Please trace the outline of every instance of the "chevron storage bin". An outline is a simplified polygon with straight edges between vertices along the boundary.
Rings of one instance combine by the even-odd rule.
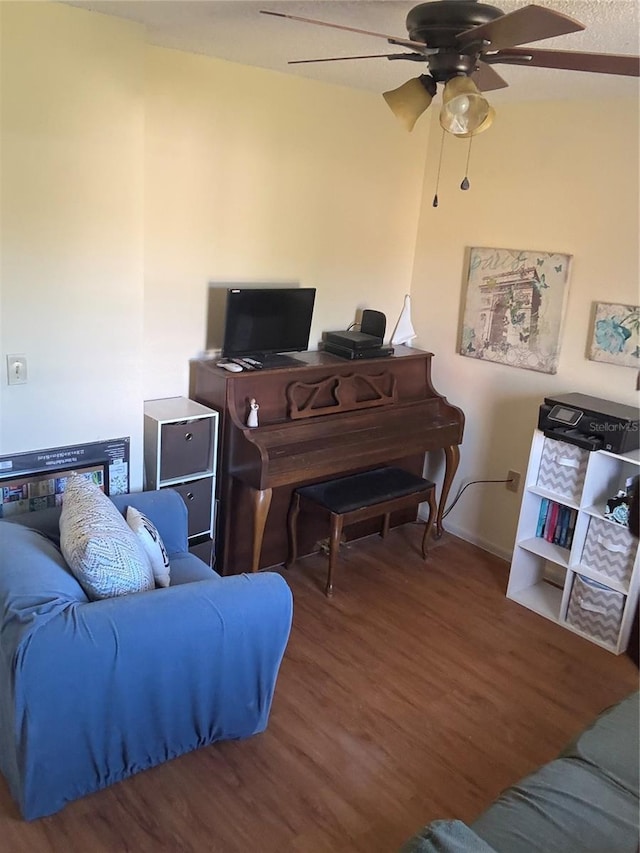
[[[566,620],[571,625],[589,636],[601,641],[614,649],[617,644],[624,606],[624,595],[603,585],[576,573],[573,583]]]
[[[628,528],[601,518],[591,517],[581,558],[581,564],[586,567],[597,571],[623,584],[628,584],[632,575],[635,552],[635,544]]]
[[[579,503],[584,481],[589,455],[589,451],[568,443],[545,437],[538,474],[537,485],[554,493],[568,498]]]

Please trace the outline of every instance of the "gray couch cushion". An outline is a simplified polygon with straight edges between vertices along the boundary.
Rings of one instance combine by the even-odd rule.
[[[436,820],[425,827],[411,839],[401,848],[400,853],[496,853],[492,848],[460,820]]]
[[[596,768],[614,782],[638,797],[639,791],[640,750],[639,739],[640,717],[640,693],[636,691],[624,700],[603,713],[563,751],[562,757],[577,758]]]
[[[636,853],[638,842],[638,801],[632,794],[585,762],[572,758],[562,758],[549,763],[503,793],[494,804],[472,824],[473,830],[499,853]]]

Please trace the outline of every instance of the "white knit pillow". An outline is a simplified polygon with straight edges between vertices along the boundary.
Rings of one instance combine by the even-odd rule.
[[[137,537],[150,562],[155,580],[156,585],[160,587],[168,587],[170,583],[170,561],[162,539],[156,527],[150,519],[133,506],[128,506],[126,514],[126,522]]]
[[[116,507],[98,487],[83,477],[76,475],[68,480],[65,487],[60,523],[60,541],[62,553],[72,572],[90,599],[100,599],[153,589],[155,585],[152,568],[147,556],[141,549],[137,539]]]

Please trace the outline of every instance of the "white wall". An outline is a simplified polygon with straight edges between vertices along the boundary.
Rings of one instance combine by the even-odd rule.
[[[0,3],[2,23],[1,276],[0,332],[2,359],[0,452],[4,454],[131,435],[132,439],[133,484],[140,485],[142,310],[142,164],[143,142],[142,54],[136,26],[50,3]],[[24,353],[28,359],[28,385],[6,385],[5,354]]]
[[[634,101],[584,103],[526,103],[500,106],[494,126],[473,141],[470,168],[471,189],[463,193],[458,187],[464,174],[467,142],[446,138],[437,209],[431,207],[441,134],[431,133],[412,289],[413,322],[419,336],[415,344],[434,352],[434,380],[437,388],[468,414],[460,467],[453,490],[472,479],[501,479],[511,468],[525,474],[531,436],[543,398],[554,393],[580,392],[637,406],[636,370],[587,360],[593,305],[597,301],[639,304],[639,243],[638,108]],[[513,368],[456,354],[465,277],[465,249],[472,246],[540,250],[573,254],[569,296],[558,371],[555,375]],[[521,495],[508,492],[503,485],[475,485],[468,488],[448,518],[448,529],[506,556],[511,553]]]
[[[394,319],[410,286],[429,126],[409,137],[396,122],[380,96],[174,51],[149,48],[146,57],[145,232],[145,395],[150,398],[188,392],[188,360],[205,348],[207,290],[209,281],[292,281],[318,288],[309,348],[315,349],[323,331],[345,328],[355,320],[357,308],[372,307]]]

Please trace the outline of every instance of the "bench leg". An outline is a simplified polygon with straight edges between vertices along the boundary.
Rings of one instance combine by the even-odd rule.
[[[390,513],[386,513],[383,517],[383,522],[381,532],[380,534],[382,538],[386,537],[389,531],[390,523]]]
[[[422,553],[423,559],[427,559],[427,554],[426,547],[428,538],[433,526],[437,511],[437,508],[435,496],[435,487],[430,490],[427,500],[429,507],[429,515],[425,525],[422,543]]]
[[[288,532],[288,557],[284,567],[288,568],[297,560],[297,522],[300,506],[300,496],[296,491],[292,497],[287,520]]]
[[[333,569],[338,553],[343,527],[343,516],[331,514],[331,521],[330,545],[329,556],[329,560],[327,580],[325,591],[326,597],[331,597],[333,593]]]

